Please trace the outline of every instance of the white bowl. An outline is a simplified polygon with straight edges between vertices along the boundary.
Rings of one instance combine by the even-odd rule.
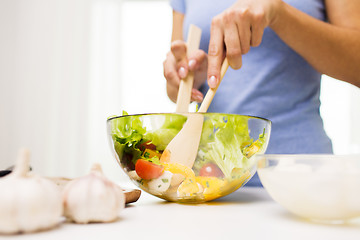
[[[258,174],[263,185],[273,199],[291,212],[297,215],[317,222],[336,223],[340,223],[350,219],[360,217],[360,155],[277,155],[258,155]]]

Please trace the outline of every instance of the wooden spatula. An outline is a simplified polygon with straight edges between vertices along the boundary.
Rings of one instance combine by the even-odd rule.
[[[188,112],[189,105],[191,100],[191,91],[193,87],[194,77],[194,73],[190,71],[185,79],[181,79],[177,98],[176,112],[179,113],[184,113]],[[201,29],[196,26],[191,24],[189,28],[187,42],[187,55],[188,57],[195,51],[199,48],[201,37]]]
[[[203,115],[199,114],[189,114],[188,118],[180,132],[177,134],[167,146],[160,160],[162,162],[179,163],[184,165],[192,169],[192,167],[196,158],[200,141],[202,131],[203,121],[204,120]],[[199,112],[205,113],[208,109],[214,97],[218,87],[214,89],[209,89],[200,107]],[[223,78],[229,66],[227,59],[225,57],[221,70],[220,83]],[[176,179],[172,178],[172,185],[178,184],[182,179]]]
[[[198,111],[199,112],[203,112],[203,113],[207,112],[208,109],[212,101],[219,86],[229,66],[229,64],[227,58],[225,58],[222,65],[221,70],[221,74],[219,83],[217,87],[213,89],[210,88],[206,94],[202,103]]]

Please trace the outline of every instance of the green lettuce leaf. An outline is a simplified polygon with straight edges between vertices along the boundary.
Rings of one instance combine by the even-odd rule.
[[[175,115],[166,115],[164,121],[164,122],[160,128],[154,131],[151,131],[145,134],[145,138],[150,140],[157,148],[160,151],[165,150],[166,147],[170,142],[178,133],[182,128],[183,124],[185,123],[187,118],[181,115],[177,115],[173,114]]]
[[[187,118],[181,115],[166,115],[162,124],[161,127],[153,131],[147,131],[147,130],[143,123],[140,115],[129,116],[124,110],[123,115],[128,117],[123,117],[117,118],[111,121],[111,131],[114,142],[114,147],[120,159],[125,159],[127,164],[130,164],[130,160],[134,165],[137,159],[141,158],[142,152],[138,145],[149,141],[156,146],[156,151],[163,151],[169,143],[177,134],[181,129]],[[158,160],[155,159],[145,159],[157,164]],[[158,120],[157,117],[164,117],[153,115],[154,121]]]
[[[143,125],[141,120],[139,116],[131,116],[127,117],[122,117],[115,119],[111,121],[112,127],[111,126],[112,131],[112,135],[114,136],[117,141],[128,146],[129,147],[135,145],[142,140],[143,135],[146,133],[146,129]],[[124,116],[128,115],[124,110],[123,115]]]
[[[123,117],[117,118],[111,121],[112,127],[111,125],[112,136],[114,140],[114,147],[116,152],[123,164],[129,166],[130,170],[134,167],[135,161],[141,156],[142,152],[137,146],[143,141],[143,136],[147,130],[143,126],[142,122],[138,116],[133,116],[124,118]],[[124,116],[128,115],[124,110],[123,115]]]
[[[231,178],[231,173],[234,168],[247,168],[250,163],[242,151],[243,147],[252,143],[252,140],[249,135],[248,122],[248,118],[236,117],[229,116],[227,117],[213,115],[211,119],[205,119],[203,128],[203,132],[200,145],[200,150],[198,156],[199,160],[195,168],[199,169],[203,165],[208,162],[215,162],[224,174],[226,178]]]

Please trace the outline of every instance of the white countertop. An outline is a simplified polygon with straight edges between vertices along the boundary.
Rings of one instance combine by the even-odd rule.
[[[119,220],[113,223],[80,225],[69,223],[65,223],[52,230],[38,233],[12,236],[0,236],[0,239],[58,240],[79,239],[89,240],[94,239],[112,239],[116,240],[129,239],[243,239],[259,239],[264,240],[275,239],[308,240],[312,239],[321,240],[344,240],[349,239],[353,240],[360,239],[360,220],[347,225],[331,225],[317,224],[300,219],[291,214],[271,199],[264,189],[247,187],[239,190],[223,198],[207,203],[195,205],[169,203],[143,192],[139,200],[135,203],[130,204],[121,212]]]

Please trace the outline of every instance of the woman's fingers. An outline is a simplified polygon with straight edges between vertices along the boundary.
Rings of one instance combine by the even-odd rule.
[[[260,45],[261,44],[264,31],[264,30],[266,26],[266,22],[265,17],[263,12],[257,12],[259,13],[255,13],[252,18],[251,29],[251,38],[250,43],[252,47],[256,47]]]
[[[177,87],[173,85],[168,84],[166,85],[167,93],[167,94],[171,101],[173,101],[175,104],[177,100],[178,91],[178,87]]]
[[[251,30],[251,26],[252,16],[248,9],[238,10],[237,15],[236,22],[239,34],[241,45],[241,53],[244,54],[248,53],[250,49],[251,43],[251,37],[252,33]]]
[[[268,26],[270,21],[276,16],[276,10],[282,1],[278,0],[274,1],[262,0],[240,0],[235,2],[233,6],[228,9],[214,18],[212,22],[208,58],[208,83],[210,88],[216,88],[219,83],[221,65],[225,54],[229,62],[229,65],[234,69],[239,69],[242,64],[242,55],[248,53],[251,46],[255,47],[260,45],[263,35],[264,29]]]
[[[163,62],[164,76],[167,82],[167,92],[169,97],[172,101],[176,102],[179,87],[181,79],[185,78],[189,70],[194,71],[195,75],[194,84],[194,88],[192,91],[192,95],[191,97],[192,101],[201,102],[203,98],[203,94],[199,90],[195,89],[201,86],[206,80],[207,58],[207,54],[202,50],[196,50],[189,59],[187,59],[186,46],[183,41],[177,41],[172,43],[171,47],[171,51],[167,55],[166,60]],[[185,72],[181,71],[185,70]]]
[[[210,88],[216,88],[218,84],[220,75],[220,70],[221,66],[224,56],[224,38],[223,23],[221,18],[219,17],[215,17],[212,21],[211,27],[211,31],[209,47],[208,52],[208,83]]]
[[[174,86],[172,87],[178,88],[180,80],[176,67],[176,61],[173,54],[170,51],[167,55],[167,57],[163,64],[164,76],[165,77],[167,81],[167,85]]]
[[[242,63],[242,56],[241,58],[242,52],[242,44],[243,44],[240,40],[240,36],[237,25],[235,21],[238,19],[238,14],[234,11],[230,10],[225,13],[224,18],[224,41],[226,49],[226,56],[229,62],[229,65],[234,69],[238,69],[241,67]]]
[[[194,83],[191,95],[191,101],[194,101],[200,103],[203,99],[203,94],[196,88],[199,88],[206,80],[207,59],[207,55],[204,51],[199,49],[194,52],[189,58],[188,66],[190,71],[194,71],[195,75]]]
[[[204,97],[202,93],[198,90],[194,88],[192,90],[191,97],[191,101],[194,101],[199,103],[203,101],[203,97]]]
[[[196,50],[188,60],[188,67],[190,71],[195,71],[199,69],[203,64],[207,64],[207,57],[206,53],[202,50]]]
[[[188,73],[188,67],[187,58],[186,53],[187,55],[186,48],[187,50],[185,42],[181,41],[182,40],[178,40],[171,43],[171,51],[173,54],[175,58],[177,71],[179,75],[182,79],[186,77]]]

